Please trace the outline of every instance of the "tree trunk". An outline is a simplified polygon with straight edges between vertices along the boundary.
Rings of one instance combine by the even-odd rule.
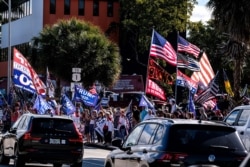
[[[234,66],[234,71],[233,75],[234,79],[234,100],[238,103],[240,100],[240,84],[242,75],[241,72],[241,64],[242,64],[240,59],[235,59]]]

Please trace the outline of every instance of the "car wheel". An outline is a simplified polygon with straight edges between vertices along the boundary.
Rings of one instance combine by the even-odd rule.
[[[55,163],[54,162],[53,167],[62,167],[62,164]]]
[[[2,143],[0,146],[0,164],[8,165],[9,164],[10,158],[4,155],[4,148]]]
[[[23,158],[20,156],[19,155],[18,150],[16,147],[15,154],[14,163],[13,167],[24,167],[25,166],[25,162]]]
[[[77,162],[70,166],[73,167],[82,167],[82,160],[81,162]]]

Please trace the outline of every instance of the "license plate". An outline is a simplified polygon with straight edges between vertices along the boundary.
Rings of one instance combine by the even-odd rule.
[[[61,144],[60,139],[50,139],[49,142],[51,144]]]

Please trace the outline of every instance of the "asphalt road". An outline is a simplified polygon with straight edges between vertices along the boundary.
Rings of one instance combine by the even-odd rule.
[[[93,147],[85,147],[83,159],[83,166],[86,167],[103,167],[104,165],[105,158],[106,156],[110,151],[108,150],[101,149]],[[31,164],[26,164],[27,167],[54,167],[50,164],[40,164],[35,163]],[[7,165],[0,165],[0,167],[8,167],[12,166],[13,162],[11,161],[9,166]],[[63,167],[69,167],[69,165],[63,165]]]

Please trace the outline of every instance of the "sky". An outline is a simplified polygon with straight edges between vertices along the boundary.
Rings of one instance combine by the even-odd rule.
[[[195,21],[201,21],[205,23],[205,22],[209,20],[211,15],[211,11],[205,6],[208,1],[209,0],[196,0],[198,1],[198,5],[196,5],[194,9],[191,17],[191,21],[197,22]]]

